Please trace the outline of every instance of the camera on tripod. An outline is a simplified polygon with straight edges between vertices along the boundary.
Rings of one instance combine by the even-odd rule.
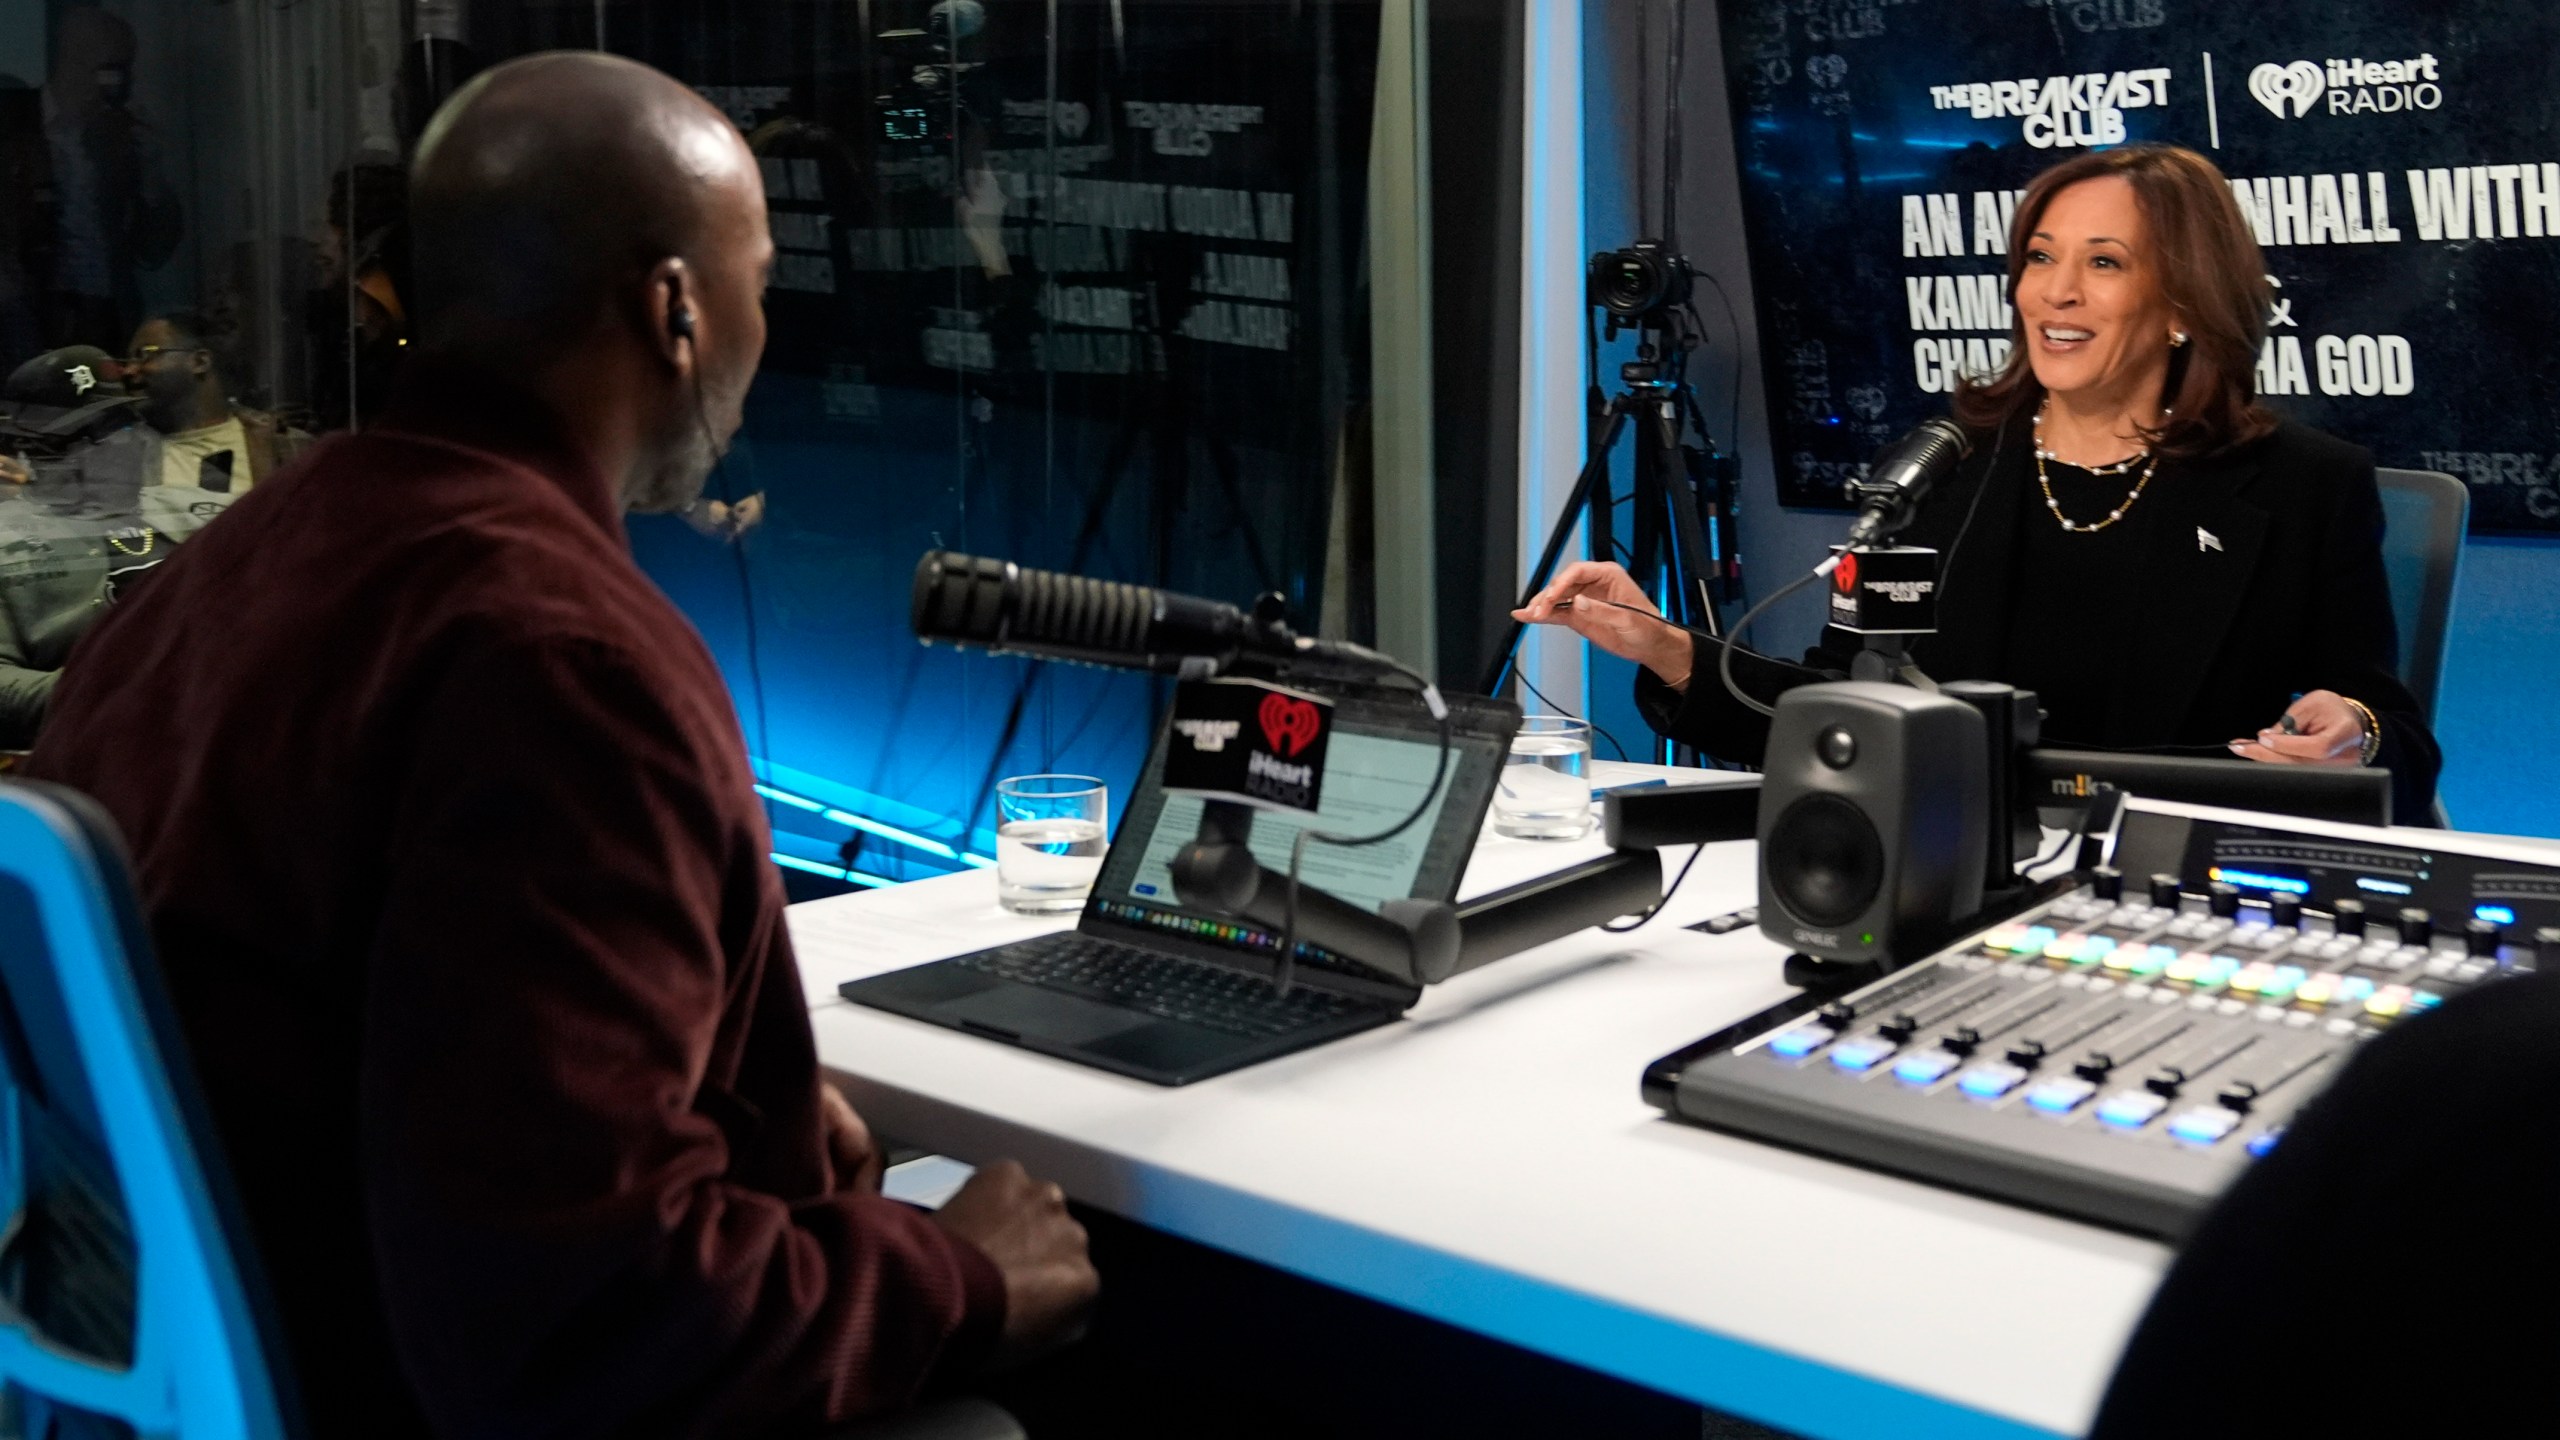
[[[1588,303],[1607,312],[1608,337],[1614,339],[1622,330],[1662,328],[1671,314],[1690,302],[1694,271],[1686,257],[1672,251],[1664,242],[1646,239],[1621,249],[1593,254],[1587,272]]]
[[[980,0],[942,0],[929,10],[925,27],[882,30],[876,37],[886,55],[891,79],[874,102],[882,139],[893,146],[931,148],[952,143],[963,120],[982,123],[987,109],[982,64],[971,57],[986,20]]]

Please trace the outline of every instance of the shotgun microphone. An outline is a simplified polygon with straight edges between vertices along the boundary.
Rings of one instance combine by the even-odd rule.
[[[1402,667],[1365,647],[1297,635],[1275,616],[1258,616],[1228,604],[1153,588],[1022,567],[1009,561],[936,550],[923,555],[915,571],[911,599],[911,626],[921,641],[1206,679],[1249,658],[1283,666],[1341,668],[1363,675]]]

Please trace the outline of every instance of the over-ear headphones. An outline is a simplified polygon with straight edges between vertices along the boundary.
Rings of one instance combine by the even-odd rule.
[[[668,320],[668,327],[671,337],[691,340],[694,336],[694,317],[689,307],[680,305],[671,310]]]

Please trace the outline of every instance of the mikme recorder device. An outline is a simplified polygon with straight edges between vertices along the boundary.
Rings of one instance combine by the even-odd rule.
[[[2411,833],[2137,799],[2128,803],[2111,866],[2065,881],[2009,916],[1865,987],[1831,997],[1806,995],[1654,1062],[1643,1079],[1647,1099],[1676,1118],[2119,1228],[2176,1238],[2252,1160],[2282,1143],[2288,1122],[2370,1038],[2469,989],[2560,961],[2560,870],[2541,849],[2486,837]]]

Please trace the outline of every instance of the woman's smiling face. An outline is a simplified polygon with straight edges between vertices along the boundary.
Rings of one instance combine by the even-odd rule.
[[[2053,196],[2030,238],[2015,297],[2036,379],[2047,392],[2059,396],[2085,395],[2130,404],[2146,403],[2161,394],[2176,318],[2163,294],[2146,224],[2130,182],[2110,176],[2077,182]]]

